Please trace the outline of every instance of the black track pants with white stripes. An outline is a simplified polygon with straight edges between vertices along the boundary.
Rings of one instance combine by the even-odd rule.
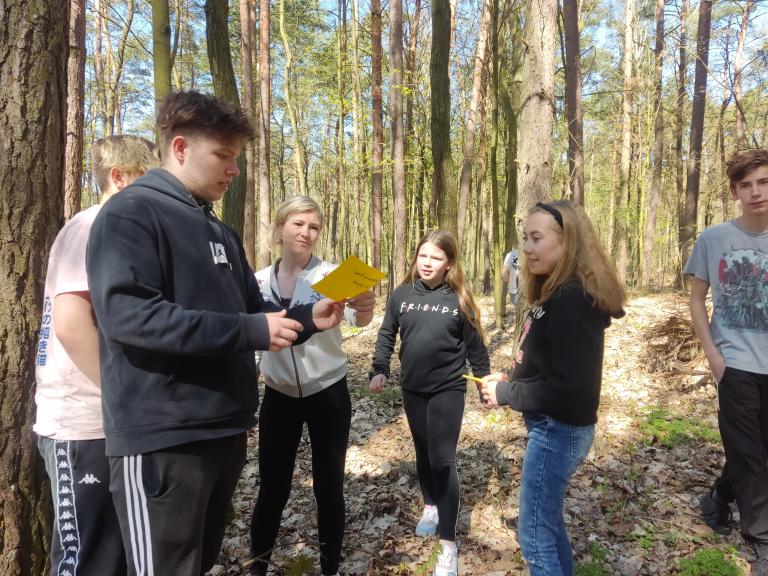
[[[38,446],[50,478],[54,509],[54,517],[51,547],[51,576],[124,576],[126,572],[125,556],[117,518],[109,490],[109,468],[104,439],[84,440],[57,440],[39,436]]]
[[[117,512],[128,562],[128,573],[132,576],[201,576],[215,564],[221,548],[229,505],[245,462],[246,450],[246,432],[233,436],[185,444],[145,454],[110,458],[110,487]]]

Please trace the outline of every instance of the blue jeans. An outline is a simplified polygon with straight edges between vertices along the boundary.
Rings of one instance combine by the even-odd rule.
[[[573,576],[574,566],[572,551],[564,521],[563,510],[564,501],[571,477],[587,455],[594,439],[594,426],[575,426],[562,423],[549,416],[528,412],[523,414],[528,433],[528,441],[523,462],[519,510],[518,536],[522,554],[528,565],[531,576]]]

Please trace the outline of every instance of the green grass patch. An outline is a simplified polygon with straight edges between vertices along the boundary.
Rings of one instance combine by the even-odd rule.
[[[385,404],[391,404],[402,400],[402,391],[399,384],[388,384],[380,393],[371,392],[366,383],[366,385],[360,388],[362,395],[373,399],[378,402]]]
[[[591,542],[589,546],[588,553],[590,560],[578,562],[575,567],[575,576],[610,576],[603,564],[607,559],[607,551],[595,542]]]
[[[691,558],[682,559],[680,563],[681,572],[681,576],[742,576],[742,570],[728,559],[722,550],[715,548],[709,548],[697,551]]]
[[[351,325],[344,323],[341,327],[342,336],[345,337],[356,335],[360,333],[364,330],[364,327],[351,326]]]
[[[670,448],[696,440],[701,440],[709,442],[720,442],[720,436],[717,430],[700,422],[694,418],[682,418],[672,414],[661,408],[654,408],[649,411],[640,426],[642,433],[647,436],[649,443],[657,442],[663,446]]]

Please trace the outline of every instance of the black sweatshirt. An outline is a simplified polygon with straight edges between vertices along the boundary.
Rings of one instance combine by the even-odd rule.
[[[152,170],[106,203],[92,224],[87,251],[87,268],[91,297],[100,331],[100,363],[103,411],[108,456],[119,456],[144,453],[190,442],[234,435],[254,426],[258,402],[257,379],[254,351],[269,349],[269,330],[264,312],[280,309],[264,302],[236,232],[216,219],[210,205],[199,205],[179,180],[163,169]],[[290,315],[305,325],[299,341],[305,340],[317,330],[311,318],[311,305],[292,309]]]
[[[557,291],[542,306],[534,306],[529,313],[523,331],[523,337],[509,381],[499,383],[496,389],[498,404],[505,404],[518,411],[539,413],[571,425],[583,426],[596,424],[600,395],[605,330],[610,324],[610,315],[598,310],[576,281],[567,284]]]
[[[467,372],[467,359],[475,376],[481,377],[489,374],[489,359],[487,350],[477,331],[460,311],[458,298],[448,285],[442,284],[432,289],[419,279],[413,283],[402,285],[395,289],[390,297],[377,339],[371,377],[377,374],[384,374],[388,379],[390,372],[390,360],[399,330],[401,341],[399,357],[401,362],[400,379],[403,389],[411,392],[429,394],[450,390],[466,390],[466,380],[461,376]]]

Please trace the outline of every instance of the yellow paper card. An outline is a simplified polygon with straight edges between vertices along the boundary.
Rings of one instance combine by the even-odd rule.
[[[339,301],[356,296],[370,289],[384,277],[385,273],[368,265],[354,256],[350,256],[332,272],[311,287],[316,291],[335,301]]]

